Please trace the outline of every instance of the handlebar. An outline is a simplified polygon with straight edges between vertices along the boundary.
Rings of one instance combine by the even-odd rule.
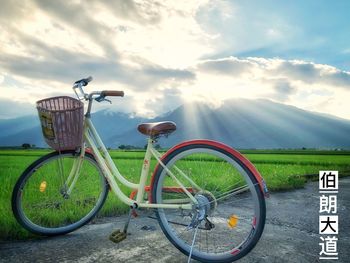
[[[124,91],[108,90],[98,91],[94,91],[89,94],[85,93],[83,89],[83,86],[87,86],[89,82],[90,82],[94,79],[90,76],[82,79],[74,82],[73,89],[75,93],[79,100],[83,100],[83,99],[87,100],[91,100],[94,98],[96,101],[100,102],[107,99],[104,98],[107,96],[117,96],[124,97]]]
[[[98,91],[94,91],[89,94],[85,93],[83,89],[83,86],[87,86],[89,82],[91,82],[93,78],[90,76],[88,77],[74,82],[73,89],[75,93],[79,100],[85,100],[89,102],[88,107],[86,114],[86,116],[90,116],[90,113],[93,100],[95,100],[98,102],[107,101],[111,103],[112,102],[104,97],[111,96],[115,96],[124,97],[124,91],[108,90]]]

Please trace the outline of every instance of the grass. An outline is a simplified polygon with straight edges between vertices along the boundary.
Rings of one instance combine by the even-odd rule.
[[[308,150],[304,151],[288,150],[247,150],[242,152],[247,158],[253,162],[264,178],[270,191],[285,190],[303,187],[308,178],[314,179],[318,177],[309,175],[317,175],[319,170],[336,170],[340,171],[340,175],[347,175],[350,170],[350,152],[340,151],[312,151]],[[12,214],[11,205],[11,196],[14,185],[25,168],[38,158],[50,152],[49,150],[0,150],[0,184],[2,188],[0,192],[0,239],[22,239],[34,236],[18,225]],[[142,160],[144,155],[144,151],[117,151],[111,150],[111,155],[118,168],[123,175],[131,181],[136,182],[141,171]],[[110,216],[127,212],[128,207],[120,202],[111,192],[107,200],[100,213],[99,216]],[[213,172],[213,178],[206,183],[214,187],[218,187],[218,185],[228,183],[220,180],[220,171]],[[92,179],[79,187],[90,193],[96,191],[92,188],[97,184],[91,184]],[[47,215],[47,219],[48,224],[56,220],[54,215]],[[130,190],[123,187],[122,190],[129,194]],[[92,168],[86,168],[90,175]],[[72,205],[66,208],[74,211]],[[40,184],[40,179],[37,180],[36,185]],[[48,185],[54,184],[56,182],[48,182]],[[154,161],[150,169],[153,170],[154,166]],[[32,187],[38,192],[36,187]],[[207,169],[205,166],[201,169]]]

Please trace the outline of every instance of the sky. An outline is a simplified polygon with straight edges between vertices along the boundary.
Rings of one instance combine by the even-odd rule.
[[[94,79],[86,89],[87,92],[106,89],[124,90],[125,98],[112,98],[113,105],[102,103],[95,106],[95,110],[106,107],[144,117],[153,117],[171,110],[184,103],[200,101],[218,108],[224,100],[232,98],[267,99],[312,111],[330,114],[350,120],[350,21],[348,17],[350,1],[300,1],[250,1],[198,0],[188,1],[88,0],[82,1],[8,0],[1,3],[0,18],[0,119],[16,117],[35,113],[35,102],[45,97],[74,94],[71,88],[73,81],[92,75]]]

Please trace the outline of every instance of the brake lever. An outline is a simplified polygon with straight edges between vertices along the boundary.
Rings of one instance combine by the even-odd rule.
[[[111,104],[112,104],[111,100],[109,100],[102,96],[100,96],[94,99],[98,102],[106,101],[110,103]]]

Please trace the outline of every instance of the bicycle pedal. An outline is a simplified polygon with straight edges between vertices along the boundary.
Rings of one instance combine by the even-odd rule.
[[[121,242],[122,241],[127,238],[127,233],[126,233],[122,231],[119,230],[121,229],[119,229],[114,231],[110,234],[109,238],[112,242],[117,243]]]

